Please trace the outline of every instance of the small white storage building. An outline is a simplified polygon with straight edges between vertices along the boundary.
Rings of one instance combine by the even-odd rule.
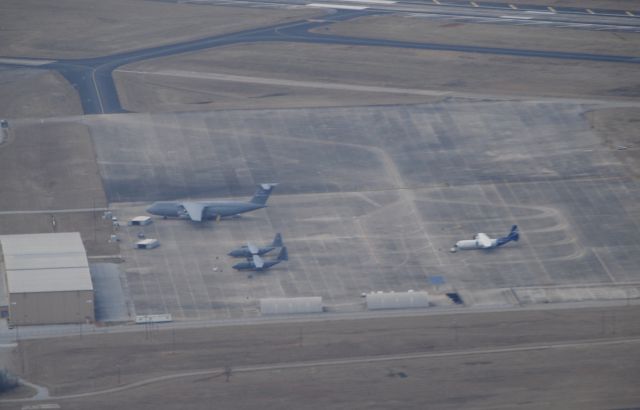
[[[298,297],[296,298],[270,298],[260,299],[260,310],[263,315],[268,315],[281,314],[279,315],[306,313],[319,313],[323,312],[322,297]]]
[[[148,216],[136,216],[129,221],[128,225],[133,226],[145,226],[150,224],[154,221]]]
[[[366,294],[366,300],[368,310],[385,309],[398,309],[421,308],[429,307],[429,297],[428,292],[420,291],[418,292],[402,292],[372,293]]]
[[[155,248],[159,246],[159,242],[157,239],[149,238],[148,239],[144,239],[136,242],[135,244],[135,248],[138,249],[151,249]]]

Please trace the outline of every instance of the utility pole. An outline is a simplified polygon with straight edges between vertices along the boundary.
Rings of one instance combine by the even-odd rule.
[[[93,222],[94,240],[94,242],[97,242],[97,223],[96,218],[97,220],[97,214],[95,202],[95,197],[92,196],[93,214],[93,219],[92,217]]]

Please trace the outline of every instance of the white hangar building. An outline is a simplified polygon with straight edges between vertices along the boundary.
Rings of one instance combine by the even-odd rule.
[[[57,324],[94,322],[94,294],[86,252],[79,233],[66,233],[34,234],[0,236],[8,297],[9,321],[11,325]]]

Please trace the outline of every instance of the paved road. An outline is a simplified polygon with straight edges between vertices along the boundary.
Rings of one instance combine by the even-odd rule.
[[[629,299],[625,301],[590,301],[570,303],[539,304],[535,305],[522,306],[515,308],[475,308],[453,307],[410,310],[386,310],[349,313],[345,312],[282,316],[266,316],[219,320],[194,320],[142,325],[105,326],[86,325],[80,324],[31,326],[7,328],[6,320],[0,320],[0,347],[14,347],[14,343],[23,340],[27,340],[101,334],[148,332],[175,329],[213,328],[217,327],[246,326],[261,324],[305,323],[330,320],[334,321],[368,319],[419,317],[446,315],[453,317],[458,315],[500,313],[504,312],[549,311],[559,311],[590,308],[614,308],[622,306],[640,306],[640,301],[633,299]]]

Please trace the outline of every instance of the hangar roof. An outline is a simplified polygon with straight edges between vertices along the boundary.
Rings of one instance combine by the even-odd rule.
[[[7,283],[9,293],[89,290],[93,289],[85,250],[79,232],[65,233],[34,234],[18,235],[8,235],[0,236],[0,242],[3,251],[5,268],[7,273]]]
[[[72,268],[52,269],[19,270],[8,271],[7,280],[9,293],[47,292],[66,291],[93,290],[89,269],[88,267],[76,267]]]
[[[24,270],[73,267],[88,266],[85,252],[62,252],[60,253],[36,253],[12,255],[5,253],[5,266],[7,270]]]

